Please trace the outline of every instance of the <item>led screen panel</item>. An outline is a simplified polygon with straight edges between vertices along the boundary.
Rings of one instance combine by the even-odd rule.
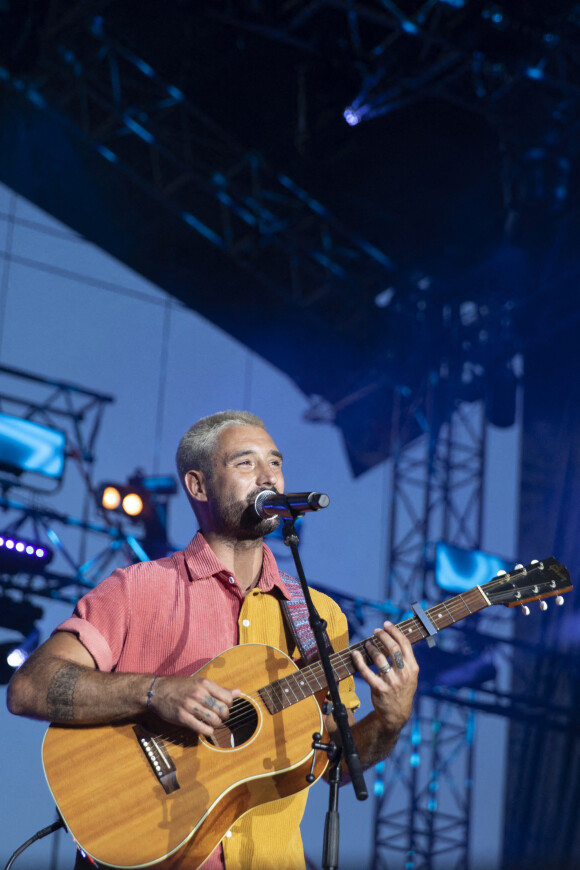
[[[25,472],[34,472],[53,479],[61,479],[64,467],[66,438],[63,432],[28,420],[0,413],[0,469],[19,475]]]

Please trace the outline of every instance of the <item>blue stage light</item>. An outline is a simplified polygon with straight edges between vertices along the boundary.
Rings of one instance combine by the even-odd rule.
[[[24,472],[32,472],[57,480],[61,478],[64,469],[66,438],[64,432],[27,420],[0,412],[0,474],[3,470],[18,479]]]
[[[9,680],[17,667],[19,667],[38,645],[40,640],[40,634],[35,624],[43,615],[43,610],[28,600],[15,598],[4,593],[0,598],[0,627],[18,635],[0,643],[0,685],[6,684]]]
[[[6,662],[11,668],[16,669],[22,665],[33,651],[38,647],[40,639],[40,634],[36,626],[27,636],[24,640],[14,645],[8,653],[6,657]]]
[[[475,550],[464,549],[439,541],[436,546],[435,559],[435,581],[439,587],[449,592],[460,593],[489,581],[501,570],[508,571],[513,567],[510,563],[498,556]]]
[[[352,107],[349,107],[343,111],[343,117],[349,126],[355,126],[359,123],[361,119],[361,115],[357,110]]]
[[[0,535],[0,573],[14,574],[19,573],[36,573],[42,570],[51,560],[53,556],[52,550],[43,544],[25,539],[19,535],[16,535],[3,531]]]

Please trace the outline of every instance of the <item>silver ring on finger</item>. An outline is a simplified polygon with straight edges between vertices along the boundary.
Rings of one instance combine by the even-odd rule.
[[[381,674],[386,674],[391,670],[391,666],[389,664],[386,664],[378,669]]]

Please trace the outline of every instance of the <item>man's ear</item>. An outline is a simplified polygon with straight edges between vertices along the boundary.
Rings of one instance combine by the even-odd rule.
[[[191,497],[195,500],[205,502],[208,500],[208,496],[205,478],[202,472],[198,470],[191,470],[186,473],[184,480],[186,489]]]

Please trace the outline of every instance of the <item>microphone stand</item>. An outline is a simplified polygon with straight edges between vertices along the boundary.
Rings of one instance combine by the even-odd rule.
[[[313,735],[313,747],[315,754],[317,750],[326,751],[331,765],[329,775],[329,808],[326,816],[323,851],[323,870],[334,870],[338,868],[339,834],[338,791],[342,773],[341,755],[345,760],[356,797],[360,801],[368,799],[368,793],[357,748],[354,742],[348,719],[347,710],[340,697],[337,683],[324,637],[325,622],[321,619],[311,597],[298,551],[299,540],[295,527],[295,520],[301,513],[294,513],[288,504],[288,509],[293,518],[283,518],[283,541],[290,549],[292,554],[307,606],[310,624],[315,638],[333,707],[333,713],[341,738],[341,747],[332,742],[325,744],[320,743],[321,735],[317,733]]]

